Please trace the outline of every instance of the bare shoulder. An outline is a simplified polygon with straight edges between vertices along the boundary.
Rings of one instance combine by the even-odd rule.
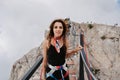
[[[43,48],[48,48],[48,44],[49,42],[46,38],[43,42]]]
[[[48,40],[46,38],[43,42],[43,44],[47,44],[48,42]]]

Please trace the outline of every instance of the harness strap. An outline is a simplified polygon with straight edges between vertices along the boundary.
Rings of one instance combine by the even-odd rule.
[[[49,64],[48,63],[48,67],[55,70],[60,70],[58,69],[63,68],[66,72],[68,69],[68,67],[67,69],[66,64],[59,66],[53,66]]]
[[[63,80],[64,80],[63,72],[62,69],[60,69],[62,77]]]
[[[68,70],[66,66],[66,64],[65,64],[61,66],[53,66],[49,64],[48,65],[48,66],[51,70],[46,74],[46,78],[51,77],[55,79],[56,80],[57,80],[53,75],[53,74],[56,70],[60,70],[61,71],[62,79],[59,80],[64,80],[64,79],[68,74]],[[64,76],[63,74],[63,70],[62,72],[63,68],[66,72]]]
[[[67,70],[64,76],[64,78],[68,76],[69,72]],[[60,80],[62,80],[61,78]]]
[[[58,79],[53,76],[53,75],[49,75],[56,80]]]

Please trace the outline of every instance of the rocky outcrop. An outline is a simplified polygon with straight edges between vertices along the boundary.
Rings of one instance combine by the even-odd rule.
[[[79,43],[80,42],[79,35],[81,31],[84,32],[85,37],[85,41],[86,45],[88,58],[90,63],[93,70],[93,72],[95,76],[98,80],[119,80],[120,78],[120,42],[120,27],[113,26],[109,25],[100,24],[92,23],[80,23],[71,22],[71,27],[69,27],[68,33],[68,37],[70,44],[69,49],[72,49],[76,47]],[[36,61],[38,55],[42,53],[42,49],[41,46],[37,48],[35,48],[33,49],[16,62],[13,66],[11,72],[10,79],[8,80],[20,80],[21,78],[26,72]],[[71,80],[76,80],[76,79],[78,76],[79,55],[77,54],[72,56],[68,59],[66,59],[68,64],[69,64],[70,74],[70,76]],[[40,66],[39,68],[31,78],[31,80],[39,80],[40,70]]]
[[[38,53],[37,55],[38,51],[37,53],[38,49],[39,48],[35,48],[31,50],[25,55],[20,59],[16,61],[12,68],[10,76],[10,79],[8,80],[21,80],[21,79],[26,72],[31,68],[29,67],[33,67],[31,66],[35,63]]]

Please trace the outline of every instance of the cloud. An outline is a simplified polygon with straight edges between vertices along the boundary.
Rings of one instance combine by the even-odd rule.
[[[91,0],[50,0],[52,1],[46,0],[0,0],[0,62],[1,60],[0,65],[3,65],[0,71],[4,70],[5,74],[4,78],[0,76],[0,80],[8,80],[9,75],[7,74],[11,72],[10,71],[12,65],[16,60],[20,58],[25,54],[31,49],[35,47],[40,45],[44,38],[44,33],[45,29],[48,29],[48,27],[51,21],[56,18],[64,18],[68,17],[71,18],[72,21],[81,22],[94,21],[92,22],[101,23],[110,24],[112,25],[116,23],[120,24],[120,14],[119,16],[120,11],[120,7],[118,7],[120,0]],[[3,64],[2,61],[5,61]],[[5,68],[8,67],[7,69]]]
[[[115,0],[116,2],[117,7],[120,11],[120,0]]]

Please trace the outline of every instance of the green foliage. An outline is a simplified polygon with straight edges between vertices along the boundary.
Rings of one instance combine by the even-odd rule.
[[[95,75],[99,73],[100,71],[100,69],[92,69],[93,74],[95,74]]]
[[[92,24],[88,24],[89,29],[92,29],[94,26]]]
[[[100,38],[103,40],[107,39],[106,38],[106,36],[104,35]]]

